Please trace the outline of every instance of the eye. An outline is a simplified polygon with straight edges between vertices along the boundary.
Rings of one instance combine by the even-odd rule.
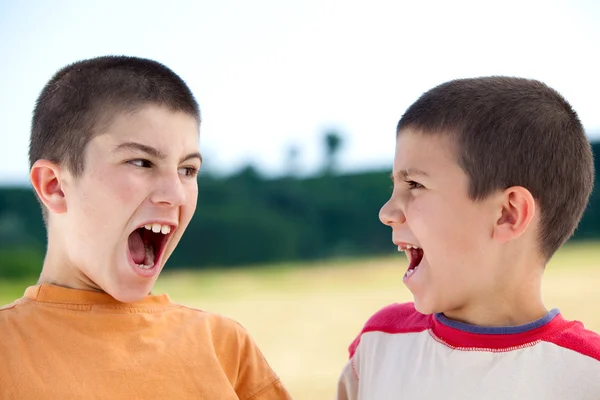
[[[199,171],[198,168],[191,166],[187,166],[189,167],[183,167],[178,170],[178,172],[182,175],[186,177],[192,178],[196,177]]]
[[[405,181],[408,186],[409,190],[417,189],[421,189],[425,187],[421,184],[417,182],[410,180],[405,180]]]
[[[144,168],[151,168],[153,164],[152,163],[151,161],[144,159],[136,159],[127,161],[129,164],[139,167]]]

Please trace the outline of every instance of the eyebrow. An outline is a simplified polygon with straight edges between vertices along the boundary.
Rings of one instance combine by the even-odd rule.
[[[167,158],[167,155],[161,151],[153,147],[139,143],[135,142],[126,142],[120,144],[116,146],[115,151],[119,151],[123,150],[128,151],[140,151],[147,154],[152,157],[157,158],[162,160]],[[181,163],[194,158],[198,158],[202,164],[202,155],[198,152],[193,152],[183,157],[178,161]]]
[[[409,177],[429,177],[429,174],[419,169],[413,168],[407,168],[409,169],[404,169],[397,172],[397,177],[404,179],[406,179]],[[394,180],[394,176],[393,171],[390,175],[390,179]]]

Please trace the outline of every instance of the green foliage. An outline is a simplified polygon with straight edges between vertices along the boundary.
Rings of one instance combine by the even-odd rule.
[[[39,275],[41,271],[44,255],[41,250],[33,246],[29,247],[21,246],[22,247],[8,248],[0,248],[0,279],[16,279],[31,278]]]
[[[343,143],[343,139],[341,135],[337,132],[334,129],[325,133],[324,138],[323,136],[324,141],[326,161],[325,172],[327,174],[331,174],[334,172],[336,159],[339,152],[341,148]]]
[[[288,178],[273,180],[262,180],[257,176],[244,171],[240,174],[221,181],[206,176],[199,180],[200,193],[197,211],[169,264],[173,267],[194,265],[207,266],[227,266],[296,260],[322,259],[336,256],[380,253],[389,248],[389,232],[378,220],[378,211],[389,194],[390,183],[387,173],[368,173],[350,176],[329,177],[325,176],[301,180]]]
[[[592,143],[592,148],[594,155],[595,179],[595,183],[593,191],[590,198],[589,204],[575,233],[575,238],[581,239],[590,238],[596,238],[600,237],[600,142]]]

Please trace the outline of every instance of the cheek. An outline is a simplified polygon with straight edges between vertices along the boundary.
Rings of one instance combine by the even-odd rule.
[[[198,191],[197,183],[193,183],[185,188],[186,194],[186,202],[182,210],[182,215],[186,223],[187,224],[191,219],[195,211],[197,205]]]
[[[471,218],[466,212],[446,199],[433,196],[423,196],[413,200],[407,210],[407,217],[410,222],[410,228],[425,250],[430,261],[447,261],[451,258],[460,258],[472,247],[473,229]]]
[[[78,190],[78,199],[75,212],[77,216],[76,221],[86,221],[78,224],[79,234],[85,234],[88,238],[93,231],[93,237],[114,237],[114,232],[118,225],[126,223],[131,210],[138,206],[140,194],[143,194],[143,188],[136,182],[122,174],[105,174],[92,174],[88,180]]]
[[[123,173],[121,174],[116,174],[112,177],[109,176],[97,177],[98,186],[103,188],[104,197],[106,197],[107,201],[118,202],[125,205],[130,203],[145,193],[144,185],[144,180],[138,179],[134,176]]]
[[[455,210],[445,201],[437,197],[424,195],[415,198],[410,201],[407,207],[407,219],[410,223],[411,228],[419,240],[430,241],[433,239],[436,242],[442,240],[448,240],[456,231],[460,224],[460,219]],[[426,245],[426,243],[421,244]]]

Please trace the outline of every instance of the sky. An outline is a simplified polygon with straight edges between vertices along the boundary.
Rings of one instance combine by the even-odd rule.
[[[337,167],[344,172],[391,167],[394,150],[395,126],[405,109],[429,88],[451,79],[491,75],[508,75],[539,79],[561,92],[575,108],[591,140],[600,140],[600,75],[597,70],[600,63],[600,2],[592,0],[558,1],[507,0],[500,2],[460,0],[449,1],[257,0],[138,1],[0,0],[0,184],[28,184],[27,156],[31,113],[41,89],[57,70],[74,61],[109,54],[120,54],[152,58],[170,67],[187,82],[199,102],[203,119],[199,144],[207,170],[228,175],[251,163],[266,176],[278,176],[290,170],[286,158],[291,147],[300,149],[294,172],[301,176],[318,172],[324,165],[323,134],[333,129],[344,137]]]

